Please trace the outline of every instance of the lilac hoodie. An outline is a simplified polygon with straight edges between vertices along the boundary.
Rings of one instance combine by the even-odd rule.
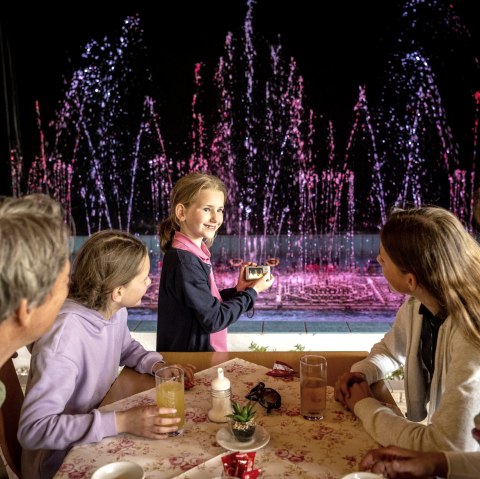
[[[141,373],[152,373],[153,364],[163,360],[161,353],[146,351],[140,343],[132,339],[127,326],[127,311],[124,307],[106,321],[98,312],[67,299],[61,309],[52,329],[34,343],[26,394],[19,423],[18,438],[23,448],[22,461],[22,476],[28,478],[49,479],[56,473],[69,449],[75,445],[97,442],[105,437],[117,434],[114,412],[100,412],[97,408],[117,376],[120,366],[129,366]]]

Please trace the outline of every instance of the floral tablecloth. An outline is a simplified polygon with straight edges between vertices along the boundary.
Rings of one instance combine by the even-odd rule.
[[[128,460],[138,463],[145,469],[146,479],[182,478],[187,479],[205,479],[220,476],[222,471],[221,456],[231,453],[219,445],[216,440],[216,432],[226,425],[209,422],[207,414],[211,406],[210,384],[216,376],[218,367],[223,367],[225,376],[230,379],[232,387],[232,399],[243,399],[250,389],[260,381],[277,390],[282,395],[282,407],[267,414],[263,407],[257,406],[257,422],[267,430],[271,438],[266,446],[256,452],[255,466],[264,469],[264,479],[285,477],[292,478],[338,479],[350,472],[358,470],[358,463],[368,450],[379,445],[364,431],[361,422],[333,399],[333,388],[327,387],[327,412],[324,420],[316,422],[306,421],[299,412],[300,395],[298,378],[275,378],[267,375],[267,368],[236,358],[214,367],[197,373],[195,387],[185,392],[186,420],[185,432],[179,436],[157,441],[124,434],[104,439],[100,443],[73,447],[54,479],[88,479],[98,467],[110,462]],[[133,406],[155,403],[155,390],[151,389],[104,407],[103,410],[123,410]]]

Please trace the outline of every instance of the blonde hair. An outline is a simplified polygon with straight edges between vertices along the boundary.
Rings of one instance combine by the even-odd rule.
[[[0,322],[11,316],[18,307],[22,299],[26,299],[29,307],[38,307],[44,303],[48,294],[52,289],[57,277],[69,258],[69,231],[64,221],[64,213],[61,205],[46,195],[40,194],[33,194],[18,198],[8,197],[0,200]]]
[[[225,184],[218,177],[205,173],[195,172],[186,175],[177,181],[170,195],[170,214],[166,219],[162,221],[159,228],[160,248],[164,252],[171,247],[172,242],[175,231],[180,231],[180,225],[175,212],[177,204],[182,204],[188,208],[195,200],[201,191],[209,189],[220,191],[224,194],[225,202],[227,198],[227,190]],[[205,241],[207,246],[211,247],[214,239]]]
[[[467,337],[480,346],[480,246],[451,212],[439,207],[423,207],[404,210],[393,209],[380,235],[382,245],[391,259],[402,272],[414,274],[419,284],[438,300],[440,307],[457,322]]]
[[[89,308],[99,311],[103,310],[107,307],[110,295],[116,287],[127,285],[140,271],[143,263],[148,253],[146,246],[142,241],[129,233],[118,230],[104,230],[93,234],[85,242],[80,249],[73,263],[70,290],[68,297],[80,303]]]

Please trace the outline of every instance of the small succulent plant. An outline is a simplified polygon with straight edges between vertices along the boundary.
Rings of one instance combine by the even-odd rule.
[[[256,414],[255,407],[255,403],[249,400],[247,404],[243,406],[236,401],[232,401],[233,413],[226,416],[237,422],[245,423],[249,422]]]
[[[232,401],[233,413],[226,416],[230,419],[230,427],[233,434],[238,441],[243,442],[249,442],[253,440],[253,436],[255,432],[256,426],[255,413],[256,415],[255,405],[250,399],[247,404],[242,406],[236,401]]]

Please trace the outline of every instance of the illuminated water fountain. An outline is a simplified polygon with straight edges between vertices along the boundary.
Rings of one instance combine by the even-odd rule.
[[[264,298],[264,307],[394,308],[401,299],[390,294],[380,276],[368,274],[378,248],[378,231],[392,205],[435,203],[452,209],[470,229],[477,146],[475,133],[472,160],[465,167],[459,146],[454,140],[429,58],[418,45],[402,40],[406,48],[393,53],[383,89],[372,104],[365,86],[360,85],[344,149],[335,144],[335,126],[308,106],[301,74],[294,58],[285,59],[281,43],[269,44],[254,35],[254,1],[246,3],[246,17],[240,34],[227,33],[223,52],[212,78],[217,97],[208,103],[203,97],[203,64],[192,65],[195,91],[192,103],[192,122],[185,148],[173,151],[161,132],[159,108],[155,99],[146,93],[154,80],[143,62],[148,52],[142,39],[141,18],[127,17],[118,38],[91,41],[85,48],[80,64],[69,79],[51,130],[44,129],[39,110],[40,151],[29,172],[28,191],[47,191],[63,203],[76,223],[77,232],[86,235],[103,228],[119,228],[142,234],[155,234],[159,220],[168,214],[168,196],[176,179],[187,172],[206,169],[223,178],[231,194],[223,234],[216,240],[214,254],[219,284],[234,282],[236,259],[257,261],[276,260],[277,288]],[[13,178],[20,178],[22,163],[12,157]],[[403,16],[408,19],[415,2],[407,2]],[[155,289],[151,294],[152,305],[156,299]]]

